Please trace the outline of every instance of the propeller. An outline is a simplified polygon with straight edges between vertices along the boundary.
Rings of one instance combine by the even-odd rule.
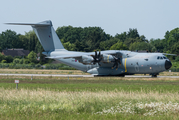
[[[99,63],[101,60],[102,60],[100,50],[98,55],[96,50],[95,52],[95,56],[92,56],[94,60],[93,59],[92,63],[95,64],[97,63],[101,66]]]
[[[117,71],[119,64],[121,65],[121,62],[120,58],[118,58],[114,56],[113,55],[114,60],[114,64],[112,68],[112,70],[115,66]]]

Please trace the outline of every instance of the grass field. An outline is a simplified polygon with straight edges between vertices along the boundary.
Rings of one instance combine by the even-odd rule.
[[[21,77],[13,76],[0,76],[0,119],[13,119],[17,120],[26,119],[49,119],[74,119],[78,120],[81,119],[85,120],[87,119],[92,120],[99,119],[124,119],[128,120],[145,119],[179,119],[179,79],[165,78],[132,78],[110,77],[81,78],[77,78],[55,77],[33,77],[33,81],[30,77],[19,76]],[[14,82],[15,78],[20,81],[18,90],[16,89],[16,85]]]
[[[64,75],[68,74],[83,75],[91,75],[88,73],[86,73],[79,70],[54,70],[38,69],[0,69],[0,73],[9,74],[66,74]],[[179,72],[163,72],[159,74],[162,76],[179,76]]]
[[[83,72],[79,70],[52,70],[38,69],[0,69],[0,73],[9,74],[68,74],[83,75],[90,75],[90,74]]]

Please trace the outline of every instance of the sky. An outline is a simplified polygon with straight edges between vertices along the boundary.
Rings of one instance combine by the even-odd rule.
[[[179,0],[4,0],[1,1],[0,14],[1,15],[0,20],[0,33],[9,29],[14,31],[18,34],[19,33],[24,35],[26,31],[27,32],[33,29],[29,26],[18,26],[6,25],[3,23],[36,23],[41,22],[47,20],[51,20],[55,31],[59,27],[66,26],[70,25],[74,27],[89,27],[89,26],[93,27],[95,26],[100,27],[108,34],[115,36],[118,32],[118,34],[129,31],[129,28],[136,28],[139,34],[145,36],[149,41],[151,38],[155,39],[159,39],[157,38],[163,39],[166,31],[169,31],[175,28],[179,27]]]

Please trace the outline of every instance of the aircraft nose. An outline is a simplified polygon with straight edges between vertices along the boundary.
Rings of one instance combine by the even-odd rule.
[[[171,69],[172,64],[171,61],[166,60],[165,63],[165,68],[167,71],[170,67]]]

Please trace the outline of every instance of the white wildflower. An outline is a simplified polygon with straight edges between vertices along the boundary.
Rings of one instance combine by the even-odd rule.
[[[135,104],[133,104],[130,102],[122,102],[122,100],[119,104],[108,109],[104,109],[100,112],[95,113],[98,114],[107,114],[124,113],[128,113],[132,114],[137,113],[135,114],[139,113],[140,115],[140,110],[144,110],[146,112],[142,114],[145,116],[148,116],[157,114],[161,115],[167,113],[175,113],[179,112],[179,104],[177,103],[172,103],[171,101],[167,103],[159,102],[144,103],[140,102]],[[137,111],[134,110],[136,109]]]

